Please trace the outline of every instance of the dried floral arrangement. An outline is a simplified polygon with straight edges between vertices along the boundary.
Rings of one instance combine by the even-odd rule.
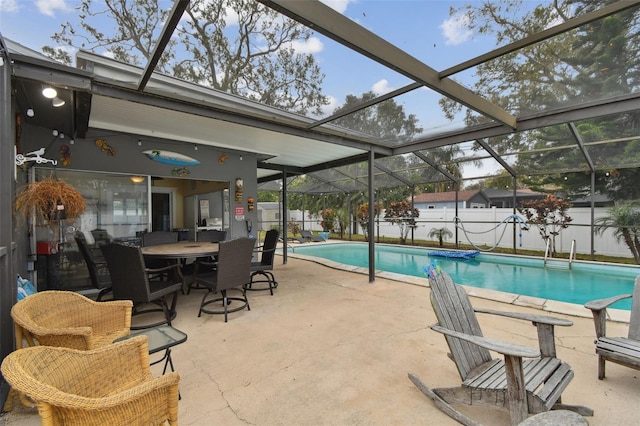
[[[54,178],[49,178],[26,185],[19,193],[16,197],[16,210],[27,218],[33,209],[37,218],[46,220],[57,217],[59,213],[58,205],[63,205],[66,219],[73,220],[83,213],[86,209],[86,201],[80,192],[72,186],[61,180]]]

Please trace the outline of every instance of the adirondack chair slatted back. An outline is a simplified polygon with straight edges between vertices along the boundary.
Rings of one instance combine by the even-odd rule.
[[[483,336],[471,303],[463,287],[454,284],[449,275],[442,271],[428,276],[431,288],[431,302],[440,326],[460,332],[478,336]],[[485,349],[449,336],[445,336],[453,358],[462,380],[466,380],[468,375],[474,368],[492,360],[490,352]]]
[[[629,330],[628,334],[628,338],[633,340],[640,341],[640,276],[636,277],[632,299],[632,308],[630,318]]]

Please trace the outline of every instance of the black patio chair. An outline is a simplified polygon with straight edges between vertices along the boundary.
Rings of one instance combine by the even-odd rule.
[[[167,244],[174,243],[178,242],[179,233],[172,231],[154,231],[150,232],[142,233],[141,240],[143,247],[156,245],[163,244]]]
[[[305,230],[300,230],[300,233],[303,239],[304,239],[311,242],[323,242],[326,241],[322,238],[313,234],[311,231]]]
[[[164,324],[171,325],[171,321],[175,317],[178,294],[182,288],[182,282],[178,281],[181,276],[179,271],[180,265],[176,263],[157,269],[147,268],[140,247],[118,243],[113,243],[106,245],[100,246],[110,271],[114,300],[132,300],[134,304],[133,315],[162,311],[166,319],[155,323],[131,328],[134,329],[148,328]],[[144,306],[150,304],[156,304],[161,308],[149,308]],[[167,298],[172,295],[171,306],[167,303]]]
[[[203,231],[198,231],[196,235],[198,242],[220,242],[225,240],[227,235],[227,231],[221,230],[205,230]]]
[[[246,296],[246,284],[250,281],[251,267],[255,239],[243,237],[232,240],[221,242],[217,261],[214,266],[207,262],[197,262],[193,280],[210,290],[203,297],[198,314],[199,318],[203,312],[209,314],[223,314],[227,323],[228,313],[242,310],[246,307],[250,311],[249,301]],[[216,302],[222,302],[222,310],[212,310],[204,307]],[[227,297],[228,290],[233,290],[241,292],[241,297]],[[201,274],[200,270],[201,266],[211,267],[216,266],[214,270]],[[230,300],[242,302],[239,306],[229,309]],[[206,300],[212,294],[216,297]]]
[[[198,232],[196,237],[198,243],[205,242],[218,243],[225,240],[227,235],[227,231],[219,230],[205,230]],[[211,257],[200,257],[191,263],[184,264],[182,268],[182,272],[184,276],[193,276],[197,262],[201,262],[200,272],[204,273],[206,269],[205,263],[212,263],[217,260],[217,256]],[[205,290],[208,288],[196,283],[193,279],[189,284],[188,282],[186,294],[190,294],[190,290]]]
[[[96,300],[101,301],[104,296],[112,291],[111,284],[111,279],[106,261],[98,247],[91,247],[87,244],[86,239],[83,233],[77,232],[74,237],[79,250],[86,264],[89,274],[90,281],[93,287],[99,290]]]
[[[107,231],[104,229],[97,228],[95,229],[90,231],[94,240],[95,245],[99,246],[100,245],[107,244],[111,242],[111,238]]]
[[[265,238],[263,243],[257,250],[260,255],[260,260],[251,263],[251,280],[246,286],[247,290],[258,291],[269,290],[271,295],[273,295],[273,289],[277,287],[278,284],[272,272],[274,267],[275,253],[277,248],[277,244],[279,240],[279,230],[273,229],[266,232]],[[264,286],[254,287],[254,283],[268,283],[268,287]],[[261,275],[265,277],[265,279],[259,280],[254,279],[257,275]]]
[[[165,244],[178,243],[179,232],[169,231],[153,231],[151,232],[146,232],[141,235],[141,243],[143,247]],[[161,269],[175,262],[165,259],[151,258],[147,256],[144,256],[145,264],[147,268],[154,269]],[[162,275],[158,278],[165,279],[166,277]]]

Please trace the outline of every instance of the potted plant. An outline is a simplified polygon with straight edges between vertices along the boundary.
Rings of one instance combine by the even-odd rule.
[[[56,240],[59,238],[59,229],[60,221],[65,220],[74,220],[86,210],[86,201],[80,192],[72,186],[61,180],[54,178],[49,178],[43,180],[25,185],[18,193],[16,197],[16,210],[26,218],[32,213],[35,213],[37,223],[47,223],[53,232]]]

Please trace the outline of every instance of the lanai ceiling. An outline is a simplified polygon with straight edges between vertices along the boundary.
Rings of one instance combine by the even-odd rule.
[[[627,85],[628,91],[598,91],[585,96],[568,97],[543,108],[517,99],[504,108],[477,94],[457,81],[473,81],[480,64],[496,61],[525,49],[541,47],[554,38],[618,14],[634,14],[629,33],[638,34],[639,0],[623,0],[575,17],[509,44],[497,44],[495,49],[439,70],[429,64],[428,54],[403,51],[401,40],[389,40],[319,1],[280,0],[270,1],[258,0],[262,4],[310,28],[314,36],[345,59],[344,74],[348,75],[350,61],[364,61],[377,76],[392,76],[403,83],[397,88],[366,102],[343,110],[340,114],[302,115],[277,109],[242,96],[221,92],[160,73],[155,68],[189,1],[159,2],[170,9],[169,18],[153,33],[158,35],[155,53],[145,65],[135,66],[118,62],[100,54],[84,51],[77,52],[75,68],[59,65],[16,40],[2,40],[14,63],[18,106],[49,112],[24,119],[38,126],[57,129],[75,137],[102,131],[116,131],[256,153],[259,160],[257,176],[262,183],[281,178],[283,170],[292,175],[307,175],[315,177],[314,191],[322,192],[358,190],[366,187],[366,177],[352,165],[366,160],[372,150],[376,157],[376,184],[387,186],[454,180],[434,148],[456,146],[455,157],[447,159],[467,167],[465,179],[476,179],[504,169],[511,174],[553,173],[640,167],[640,155],[629,155],[627,151],[640,137],[627,129],[598,138],[580,133],[581,124],[600,117],[628,114],[640,110],[639,82]],[[419,114],[408,105],[421,105],[439,115],[429,122],[421,122],[422,131],[408,138],[398,135],[379,136],[364,129],[351,130],[346,119],[390,99],[407,107],[407,114]],[[572,143],[514,148],[493,143],[506,135],[523,134],[528,139],[537,129],[556,126],[573,135]],[[556,156],[572,152],[573,162],[564,163],[561,170],[543,168],[544,161],[538,161],[534,170],[517,169],[517,158],[523,155]],[[38,105],[42,81],[55,85],[69,108],[52,109],[48,104]],[[408,8],[406,13],[429,13],[429,2],[387,1],[389,7]],[[437,104],[444,99],[460,106],[461,113],[447,119]],[[424,37],[429,28],[411,29],[409,37]],[[608,156],[597,156],[591,148],[609,146]],[[522,85],[543,83],[523,81]],[[471,167],[480,162],[484,167]],[[402,155],[403,161],[393,160]]]

